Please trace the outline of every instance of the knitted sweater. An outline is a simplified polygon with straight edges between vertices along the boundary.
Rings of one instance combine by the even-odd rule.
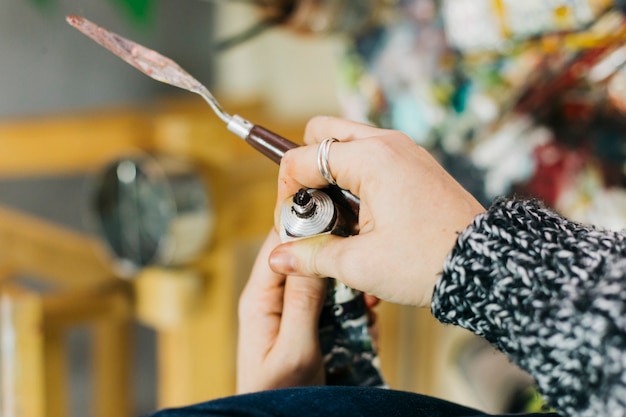
[[[433,297],[432,312],[440,321],[461,326],[485,338],[536,379],[538,386],[548,403],[564,416],[609,417],[626,415],[626,234],[603,231],[571,222],[534,202],[501,199],[461,233],[453,250],[448,257]]]

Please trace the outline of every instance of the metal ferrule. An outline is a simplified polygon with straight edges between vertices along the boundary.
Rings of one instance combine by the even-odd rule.
[[[250,133],[254,125],[252,123],[238,115],[233,115],[230,120],[227,124],[227,129],[233,133],[237,136],[241,138],[246,139]]]

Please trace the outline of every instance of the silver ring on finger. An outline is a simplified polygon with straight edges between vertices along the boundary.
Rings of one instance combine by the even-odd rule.
[[[338,139],[331,137],[326,137],[320,144],[318,149],[317,158],[317,163],[319,171],[326,181],[331,185],[336,185],[337,183],[334,177],[332,176],[329,165],[329,153],[331,144],[338,141]]]

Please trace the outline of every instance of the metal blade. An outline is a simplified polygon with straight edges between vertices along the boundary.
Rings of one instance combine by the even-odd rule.
[[[69,24],[143,73],[156,80],[201,95],[221,119],[226,123],[231,120],[231,116],[225,112],[207,88],[172,60],[156,52],[119,35],[111,32],[80,16],[70,15],[66,19]]]

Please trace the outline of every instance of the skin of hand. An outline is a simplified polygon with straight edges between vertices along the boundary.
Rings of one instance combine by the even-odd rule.
[[[239,300],[239,333],[237,359],[237,392],[242,393],[294,386],[324,385],[324,372],[318,336],[318,321],[324,298],[326,286],[325,281],[317,278],[288,276],[273,271],[268,267],[269,252],[281,242],[277,232],[271,231],[258,254],[249,279]]]
[[[278,224],[281,203],[302,188],[322,188],[328,185],[318,170],[317,163],[318,144],[326,137],[333,137],[339,140],[331,145],[329,155],[329,167],[340,188],[348,190],[360,198],[359,234],[345,238],[332,235],[319,236],[281,244],[274,249],[270,256],[270,266],[276,273],[312,277],[334,277],[349,286],[390,302],[426,307],[430,305],[434,286],[441,273],[445,258],[454,246],[458,235],[484,209],[476,199],[454,180],[428,152],[399,131],[381,129],[333,117],[322,116],[312,119],[307,125],[304,138],[305,145],[288,151],[282,159],[279,172],[278,201],[275,216]]]

